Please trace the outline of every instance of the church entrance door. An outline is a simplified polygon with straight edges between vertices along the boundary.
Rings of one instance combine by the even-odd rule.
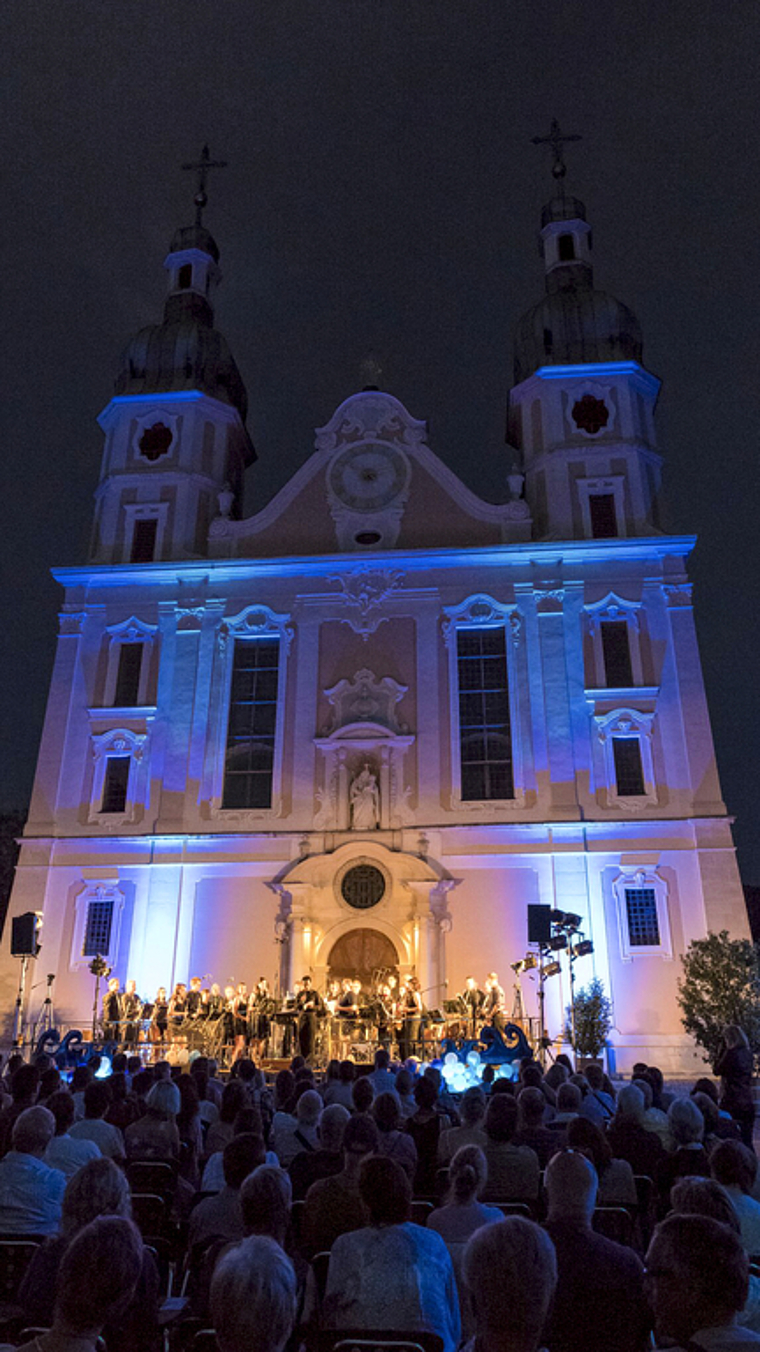
[[[379,980],[385,979],[391,973],[398,976],[398,954],[392,941],[385,934],[370,928],[358,928],[343,935],[335,944],[330,953],[328,963],[328,978],[340,980],[344,978],[359,979],[366,992]]]

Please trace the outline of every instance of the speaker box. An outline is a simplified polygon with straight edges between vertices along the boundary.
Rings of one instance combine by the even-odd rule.
[[[28,912],[12,918],[11,953],[13,957],[32,956],[37,956],[38,947],[36,938],[37,924],[37,917],[34,912]]]
[[[529,904],[527,908],[528,928],[528,942],[532,944],[547,945],[551,936],[550,906],[541,904]]]

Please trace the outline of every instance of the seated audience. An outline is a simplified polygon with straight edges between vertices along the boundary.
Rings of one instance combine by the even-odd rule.
[[[460,1113],[461,1125],[447,1128],[441,1132],[438,1143],[437,1157],[440,1168],[447,1166],[459,1149],[466,1145],[476,1145],[484,1148],[487,1139],[483,1125],[486,1109],[486,1097],[480,1086],[472,1086],[465,1091],[460,1104]]]
[[[672,1185],[678,1178],[691,1175],[710,1176],[710,1162],[703,1145],[704,1123],[701,1112],[692,1099],[683,1097],[674,1100],[668,1111],[668,1119],[675,1146],[673,1153],[665,1156],[658,1167],[656,1179],[663,1203],[667,1204]]]
[[[278,1113],[274,1115],[272,1133],[272,1145],[282,1167],[287,1169],[298,1153],[304,1150],[316,1151],[319,1145],[318,1126],[323,1105],[320,1096],[315,1090],[308,1088],[299,1096],[294,1115]]]
[[[355,1070],[353,1062],[345,1060],[341,1062],[334,1062],[330,1064],[338,1069],[333,1071],[332,1077],[328,1073],[328,1080],[324,1090],[324,1102],[326,1106],[337,1103],[345,1107],[350,1113],[353,1109],[352,1089],[355,1076]]]
[[[539,1161],[533,1150],[527,1146],[514,1144],[513,1139],[517,1129],[518,1109],[516,1101],[505,1093],[490,1098],[484,1123],[487,1139],[484,1151],[488,1172],[485,1194],[486,1199],[501,1200],[534,1200],[539,1196]]]
[[[49,1235],[57,1232],[60,1221],[62,1200],[66,1182],[64,1174],[44,1163],[44,1157],[55,1131],[55,1118],[47,1108],[39,1106],[27,1109],[15,1119],[12,1130],[12,1148],[0,1162],[0,1235]]]
[[[589,1090],[583,1099],[579,1114],[603,1129],[613,1118],[615,1111],[615,1100],[604,1088],[605,1078],[602,1066],[592,1063],[586,1067],[584,1074]]]
[[[160,1080],[152,1086],[145,1100],[146,1113],[127,1128],[125,1134],[125,1146],[127,1158],[131,1160],[159,1160],[169,1162],[178,1161],[180,1149],[179,1135],[175,1120],[181,1104],[179,1091],[175,1085],[165,1080]]]
[[[250,1134],[242,1134],[233,1138],[224,1149],[223,1158],[225,1186],[216,1196],[206,1198],[193,1207],[189,1220],[189,1250],[214,1238],[230,1240],[242,1239],[244,1233],[240,1197],[240,1189],[245,1178],[265,1161],[265,1146],[263,1137]]]
[[[526,1146],[533,1150],[539,1161],[540,1168],[544,1169],[548,1161],[558,1148],[557,1134],[543,1124],[547,1110],[547,1100],[538,1086],[525,1086],[518,1095],[518,1128],[513,1137],[513,1145]]]
[[[676,1352],[697,1352],[701,1349],[720,1349],[729,1352],[751,1346],[760,1346],[760,1336],[738,1325],[737,1318],[747,1303],[749,1264],[740,1237],[727,1226],[705,1215],[673,1214],[658,1225],[646,1255],[647,1288],[654,1319],[656,1336]]]
[[[702,1077],[695,1082],[690,1095],[696,1099],[701,1095],[708,1096],[718,1110],[718,1123],[713,1132],[718,1139],[740,1139],[740,1128],[728,1112],[719,1106],[719,1095],[717,1085],[708,1077]]]
[[[223,1089],[218,1120],[209,1126],[205,1142],[205,1153],[207,1157],[222,1151],[233,1137],[235,1120],[239,1112],[249,1106],[247,1094],[244,1084],[236,1079],[230,1079]],[[279,1072],[290,1076],[289,1071]]]
[[[382,1093],[396,1093],[395,1076],[390,1069],[390,1052],[384,1048],[379,1048],[375,1053],[373,1071],[366,1077],[372,1085],[375,1099]]]
[[[84,1116],[85,1111],[84,1102],[84,1092],[89,1084],[94,1078],[94,1070],[92,1062],[87,1064],[76,1066],[72,1074],[70,1085],[70,1090],[74,1099],[75,1107],[75,1120],[81,1120]]]
[[[594,1166],[598,1181],[597,1204],[605,1206],[627,1206],[637,1204],[637,1192],[632,1169],[626,1160],[614,1159],[608,1139],[597,1125],[580,1116],[568,1125],[566,1140],[568,1146],[584,1153]]]
[[[40,1081],[40,1070],[35,1066],[22,1063],[14,1073],[11,1083],[12,1102],[0,1114],[0,1155],[4,1155],[10,1149],[13,1129],[16,1120],[26,1109],[35,1105]]]
[[[361,1076],[354,1080],[352,1087],[352,1111],[356,1113],[369,1113],[374,1099],[374,1089],[367,1076]]]
[[[208,1159],[204,1169],[201,1185],[202,1192],[220,1192],[225,1185],[223,1165],[223,1151],[217,1151]],[[234,1124],[234,1137],[244,1133],[264,1136],[261,1114],[257,1108],[247,1106],[237,1114]],[[266,1163],[279,1167],[279,1160],[274,1152],[267,1150],[265,1158]]]
[[[633,1251],[594,1232],[591,1224],[597,1195],[597,1173],[587,1157],[573,1150],[562,1150],[550,1162],[544,1175],[549,1217],[544,1225],[556,1249],[558,1278],[554,1302],[545,1335],[550,1352],[587,1352],[603,1344],[605,1352],[642,1352],[647,1347],[650,1323],[643,1288],[643,1266]],[[603,1336],[599,1320],[603,1318]]]
[[[439,1234],[408,1222],[412,1190],[402,1167],[389,1158],[373,1157],[362,1164],[359,1185],[362,1198],[369,1214],[369,1226],[338,1238],[332,1246],[324,1302],[324,1320],[329,1328],[423,1330],[437,1333],[443,1340],[445,1352],[456,1352],[460,1337],[460,1318],[453,1267],[446,1247]]]
[[[417,1165],[413,1186],[414,1196],[433,1198],[436,1194],[437,1156],[439,1136],[446,1120],[436,1111],[437,1087],[432,1080],[422,1077],[415,1082],[414,1095],[417,1108],[413,1116],[406,1120],[406,1130],[414,1142],[417,1153]]]
[[[333,1103],[322,1110],[317,1133],[319,1143],[318,1148],[311,1151],[301,1150],[293,1159],[289,1168],[294,1200],[303,1199],[314,1182],[341,1172],[343,1165],[343,1155],[342,1146],[345,1127],[350,1117],[348,1110],[339,1103]]]
[[[631,1085],[621,1089],[617,1097],[615,1116],[608,1129],[608,1137],[614,1157],[628,1160],[635,1175],[645,1175],[654,1179],[658,1169],[665,1156],[665,1151],[659,1138],[645,1129],[643,1122],[645,1107],[644,1097],[639,1089]]]
[[[417,1167],[417,1153],[413,1138],[402,1128],[401,1110],[397,1094],[382,1092],[374,1100],[371,1111],[379,1132],[379,1154],[396,1160],[406,1172],[412,1184],[415,1178]]]
[[[685,1214],[707,1215],[725,1225],[741,1238],[741,1229],[739,1219],[725,1189],[712,1179],[694,1176],[679,1180],[671,1190],[672,1214]],[[748,1299],[743,1309],[737,1316],[737,1323],[756,1333],[760,1332],[760,1278],[750,1271]]]
[[[443,1238],[454,1261],[455,1271],[464,1245],[474,1232],[484,1225],[491,1224],[502,1219],[504,1215],[498,1208],[481,1203],[479,1199],[487,1179],[487,1167],[485,1155],[477,1145],[470,1144],[462,1147],[454,1156],[449,1169],[448,1192],[445,1204],[432,1212],[427,1221],[427,1228],[434,1230]]]
[[[414,1096],[414,1080],[410,1071],[406,1067],[402,1067],[396,1072],[395,1087],[398,1094],[401,1106],[402,1119],[406,1120],[417,1112],[417,1106]]]
[[[287,1253],[291,1220],[292,1191],[289,1176],[279,1167],[264,1165],[256,1169],[245,1181],[241,1189],[241,1205],[245,1234],[265,1236],[277,1242]],[[301,1331],[316,1320],[318,1305],[318,1294],[312,1269],[299,1252],[289,1252],[296,1278],[297,1306],[296,1328]]]
[[[648,1078],[638,1077],[631,1082],[643,1095],[645,1109],[642,1124],[646,1130],[657,1135],[666,1151],[671,1152],[675,1147],[669,1120],[666,1112],[654,1106],[654,1096],[651,1084]]]
[[[211,1310],[218,1346],[221,1352],[282,1352],[292,1332],[296,1316],[296,1282],[292,1264],[275,1240],[251,1235],[227,1251],[220,1259],[215,1269],[211,1285]]]
[[[110,1093],[106,1082],[101,1080],[93,1080],[86,1088],[84,1096],[85,1116],[70,1128],[70,1134],[73,1139],[94,1141],[103,1156],[113,1159],[116,1163],[122,1163],[125,1158],[124,1137],[119,1129],[104,1120],[110,1101]]]
[[[180,1093],[180,1110],[176,1118],[176,1125],[180,1141],[180,1175],[195,1191],[198,1187],[200,1182],[200,1161],[204,1151],[198,1092],[196,1080],[189,1074],[181,1074],[175,1082]]]
[[[713,1178],[725,1189],[739,1219],[742,1241],[750,1257],[760,1256],[760,1204],[751,1196],[758,1170],[757,1156],[739,1141],[727,1140],[717,1145],[711,1157],[711,1170]]]
[[[95,1220],[81,1231],[68,1248],[61,1263],[56,1289],[55,1308],[52,1328],[23,1345],[23,1352],[96,1352],[101,1332],[107,1328],[120,1327],[123,1313],[133,1301],[141,1270],[143,1245],[139,1232],[130,1221],[109,1216]],[[147,1349],[148,1343],[131,1344],[132,1348]],[[109,1349],[115,1345],[109,1332]]]
[[[61,1090],[51,1096],[46,1105],[53,1114],[55,1121],[55,1134],[46,1149],[44,1159],[46,1164],[51,1168],[58,1169],[68,1179],[90,1160],[101,1157],[101,1150],[94,1141],[72,1138],[69,1133],[74,1121],[74,1102],[71,1094],[65,1090]]]
[[[367,1222],[367,1212],[359,1192],[359,1173],[364,1158],[378,1150],[379,1134],[372,1118],[363,1114],[352,1117],[346,1125],[343,1138],[344,1165],[340,1173],[318,1181],[312,1185],[306,1196],[301,1225],[301,1247],[307,1256],[330,1249],[338,1236],[365,1226]]]
[[[520,1084],[522,1088],[538,1088],[544,1097],[547,1108],[554,1110],[556,1106],[556,1091],[548,1084],[539,1065],[532,1061],[522,1063],[520,1073]]]
[[[549,1124],[550,1129],[554,1132],[559,1146],[563,1142],[566,1129],[569,1123],[579,1114],[583,1101],[580,1088],[570,1080],[558,1086],[556,1111]]]
[[[129,1125],[137,1119],[140,1113],[140,1109],[130,1092],[126,1072],[113,1072],[108,1080],[108,1086],[110,1097],[110,1102],[105,1117],[106,1122],[119,1128],[123,1133]]]
[[[111,1216],[130,1221],[132,1216],[130,1189],[124,1174],[109,1158],[101,1157],[85,1165],[67,1184],[63,1199],[60,1234],[50,1238],[37,1250],[26,1272],[19,1291],[19,1301],[30,1324],[49,1325],[53,1318],[56,1286],[65,1257],[74,1239],[100,1217]],[[133,1348],[153,1348],[158,1332],[159,1281],[153,1254],[141,1244],[141,1268],[133,1299],[121,1313],[118,1326],[108,1331],[109,1345],[117,1352],[132,1352]]]
[[[466,1246],[463,1261],[463,1275],[468,1307],[474,1326],[474,1336],[462,1352],[477,1352],[480,1348],[493,1352],[538,1352],[557,1281],[556,1258],[552,1241],[536,1224],[522,1217],[509,1217],[477,1231]]]

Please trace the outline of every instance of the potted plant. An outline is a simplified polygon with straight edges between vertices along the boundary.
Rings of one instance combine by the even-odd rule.
[[[611,1004],[604,991],[604,986],[600,978],[594,978],[588,985],[576,992],[574,1012],[574,1036],[572,1013],[569,1006],[566,1012],[567,1016],[565,1036],[579,1059],[579,1069],[593,1060],[601,1065],[601,1054],[605,1047],[612,1020]]]

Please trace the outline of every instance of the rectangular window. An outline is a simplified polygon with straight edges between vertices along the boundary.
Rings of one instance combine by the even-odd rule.
[[[655,889],[650,887],[626,887],[625,893],[627,921],[630,947],[659,947],[661,942]]]
[[[121,643],[119,649],[119,657],[114,697],[114,706],[119,707],[125,707],[136,706],[139,702],[140,679],[142,666],[143,648],[143,643]]]
[[[457,634],[457,655],[461,781],[461,798],[466,801],[514,798],[514,789],[505,632],[503,628],[459,630]]]
[[[633,677],[628,626],[627,621],[616,621],[601,622],[601,636],[605,681],[605,686],[616,688],[633,686]]]
[[[139,518],[134,521],[130,561],[136,563],[153,561],[154,557],[158,523],[157,517],[151,518]]]
[[[643,771],[640,745],[637,737],[613,737],[612,742],[617,790],[618,797],[633,797],[644,796],[646,792]]]
[[[101,809],[101,813],[123,813],[126,807],[129,775],[131,760],[130,756],[109,756],[106,761]]]
[[[599,494],[592,493],[588,496],[592,538],[613,538],[618,536],[618,528],[614,494],[599,493]]]
[[[109,954],[113,916],[113,900],[92,900],[88,903],[82,952],[83,957],[93,957],[97,955],[105,955]]]
[[[235,642],[222,804],[223,808],[271,808],[278,690],[279,640],[243,640]]]

